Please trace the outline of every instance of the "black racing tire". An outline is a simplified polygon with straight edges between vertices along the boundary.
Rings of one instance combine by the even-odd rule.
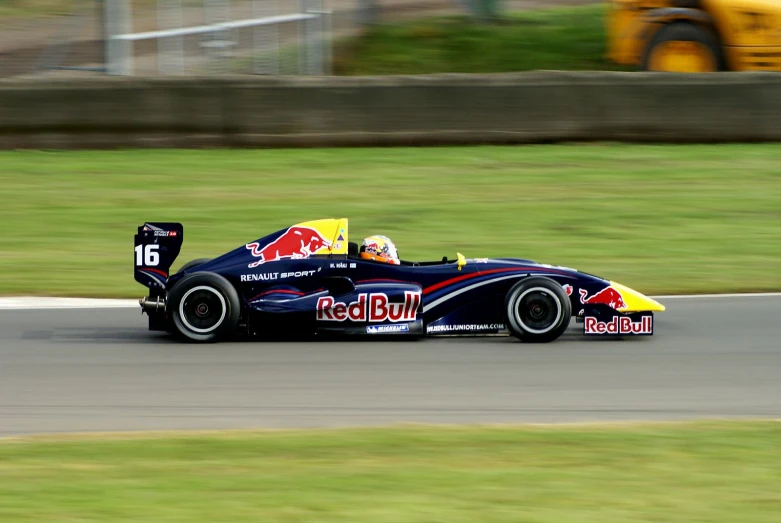
[[[572,307],[571,302],[561,284],[549,278],[543,277],[528,277],[515,284],[508,292],[505,299],[505,316],[507,327],[511,334],[523,342],[530,343],[549,343],[560,337],[566,330],[570,324],[572,313]]]
[[[197,272],[186,276],[175,284],[169,295],[167,304],[169,308],[173,326],[176,332],[187,340],[204,343],[213,343],[234,335],[240,316],[240,303],[237,291],[225,278],[217,274],[208,272]]]
[[[729,70],[724,52],[718,36],[711,30],[687,21],[676,21],[664,25],[651,39],[644,53],[641,66],[643,71],[651,71],[651,58],[655,49],[662,44],[673,41],[694,42],[700,44],[709,50],[715,65],[715,72],[721,72]]]
[[[183,272],[199,266],[205,264],[213,259],[207,258],[202,258],[200,259],[196,259],[188,262],[181,267],[178,272]]]

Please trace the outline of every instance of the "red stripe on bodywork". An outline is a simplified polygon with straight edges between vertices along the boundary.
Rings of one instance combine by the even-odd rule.
[[[270,291],[265,291],[250,299],[252,301],[265,295],[272,294],[288,294],[302,296],[305,294],[303,292],[290,290],[268,290]]]
[[[139,270],[153,272],[161,275],[166,278],[167,278],[167,273],[163,271],[156,269],[146,268],[144,268]]]
[[[458,282],[477,277],[495,273],[510,272],[526,273],[535,272],[551,272],[563,274],[563,271],[553,269],[537,268],[502,268],[500,269],[495,269],[468,274],[447,280],[433,285],[424,289],[424,294],[427,294]]]
[[[356,282],[356,284],[375,283],[397,283],[408,284],[411,282],[402,280],[392,279],[370,279],[366,280],[361,280]]]

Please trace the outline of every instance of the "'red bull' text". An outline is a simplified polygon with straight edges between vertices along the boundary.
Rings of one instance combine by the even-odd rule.
[[[317,320],[322,321],[384,322],[382,321],[400,322],[415,321],[421,301],[421,292],[405,292],[405,300],[401,303],[390,303],[387,295],[383,293],[360,294],[357,300],[350,303],[338,302],[332,297],[322,297],[317,300]]]

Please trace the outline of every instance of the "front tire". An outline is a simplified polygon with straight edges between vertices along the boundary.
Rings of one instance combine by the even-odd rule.
[[[173,325],[178,334],[191,341],[206,343],[216,342],[234,333],[240,316],[240,304],[238,294],[232,285],[223,277],[217,274],[206,272],[196,272],[180,280],[170,292],[168,301]]]
[[[506,321],[509,332],[523,342],[532,343],[548,343],[560,337],[568,328],[572,314],[572,306],[570,300],[561,284],[549,278],[541,277],[529,277],[519,282],[511,288],[506,297],[505,302]]]

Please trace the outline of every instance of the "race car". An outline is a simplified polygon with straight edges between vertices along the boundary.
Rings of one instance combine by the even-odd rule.
[[[436,336],[512,336],[526,343],[549,343],[559,338],[568,328],[573,317],[582,324],[584,336],[649,336],[654,334],[654,313],[666,309],[658,302],[621,284],[569,268],[513,258],[465,258],[461,253],[435,261],[413,262],[396,257],[388,264],[349,238],[347,218],[328,218],[296,224],[240,246],[213,259],[198,259],[187,263],[174,274],[168,273],[184,241],[184,229],[181,223],[148,222],[139,227],[135,236],[134,279],[149,288],[149,295],[140,299],[141,312],[149,315],[149,330],[177,333],[184,341],[215,342],[228,339],[297,336],[317,339],[336,335],[376,337],[397,336],[417,339]]]

